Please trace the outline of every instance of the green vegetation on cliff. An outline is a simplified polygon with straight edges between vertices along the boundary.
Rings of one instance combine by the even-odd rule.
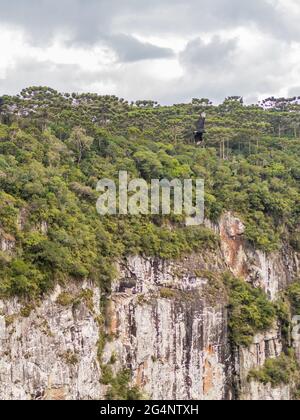
[[[276,387],[282,385],[297,385],[299,382],[299,367],[294,353],[291,349],[287,354],[282,353],[278,358],[274,359],[268,359],[262,368],[257,370],[252,370],[249,374],[248,378],[250,381],[253,380],[266,384],[270,383],[272,387]]]
[[[232,343],[238,346],[249,346],[253,341],[253,337],[258,333],[265,332],[273,326],[276,320],[276,305],[269,301],[266,294],[260,289],[255,288],[243,280],[237,279],[229,275],[225,275],[225,282],[228,288],[229,298],[229,319],[228,324],[230,332],[230,336]]]
[[[293,315],[300,315],[300,280],[297,280],[288,288],[286,293],[290,303],[291,307],[291,311]]]
[[[108,388],[106,395],[107,400],[133,400],[135,401],[144,399],[140,390],[136,387],[130,387],[131,373],[129,370],[123,370],[119,372],[115,375],[113,374],[111,366],[107,365],[102,368],[103,369],[101,382],[109,387]]]
[[[104,178],[117,179],[119,170],[127,170],[131,178],[204,178],[206,186],[206,217],[216,221],[224,210],[232,210],[242,218],[246,225],[246,236],[256,246],[267,251],[278,249],[282,238],[288,239],[294,248],[299,250],[300,236],[299,229],[300,195],[299,187],[300,169],[299,107],[291,102],[280,101],[274,104],[274,109],[266,111],[257,106],[244,106],[238,98],[229,98],[216,107],[203,100],[167,107],[148,101],[129,104],[125,100],[110,96],[61,94],[49,88],[28,88],[15,97],[3,97],[0,120],[0,239],[7,252],[0,252],[0,295],[36,296],[49,290],[57,280],[62,283],[70,278],[79,279],[90,278],[99,281],[104,290],[109,290],[111,280],[114,275],[113,262],[121,257],[134,253],[170,258],[176,258],[217,244],[217,238],[204,227],[185,229],[183,218],[177,216],[99,217],[95,209],[97,180]],[[208,113],[206,148],[200,148],[191,143],[191,137],[199,112],[205,109]]]

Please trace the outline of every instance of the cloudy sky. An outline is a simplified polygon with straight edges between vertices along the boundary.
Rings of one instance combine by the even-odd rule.
[[[243,95],[249,103],[270,95],[300,95],[300,0],[76,0],[0,0],[0,94],[15,94],[25,87],[33,85],[47,85],[64,92],[96,92],[102,94],[114,94],[129,100],[144,99],[153,99],[165,104],[184,102],[194,97],[208,97],[218,103],[227,95]]]

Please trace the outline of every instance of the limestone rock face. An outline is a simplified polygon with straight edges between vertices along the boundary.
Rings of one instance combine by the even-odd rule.
[[[276,388],[272,388],[271,384],[264,385],[255,381],[248,381],[248,375],[251,370],[263,367],[268,358],[278,358],[282,352],[282,347],[281,334],[278,326],[274,326],[274,328],[264,334],[259,334],[254,337],[253,344],[248,348],[238,348],[235,361],[241,384],[241,392],[240,399],[249,400],[289,400],[291,392],[290,387],[285,385]]]
[[[106,346],[103,359],[109,360],[112,354],[116,354],[120,365],[114,366],[118,370],[124,363],[133,373],[133,384],[142,388],[151,399],[221,399],[230,398],[230,367],[231,361],[227,327],[227,314],[225,308],[225,291],[217,288],[217,284],[209,284],[212,280],[205,277],[205,271],[211,263],[206,261],[207,254],[186,259],[179,264],[167,264],[160,261],[137,258],[129,259],[121,271],[121,280],[115,285],[110,307],[110,333],[117,338]],[[212,297],[213,287],[216,295]]]
[[[75,305],[63,306],[57,302],[62,292],[61,288],[57,286],[53,294],[43,301],[40,306],[30,312],[30,308],[25,308],[15,299],[8,301],[0,301],[0,399],[19,399],[23,400],[34,399],[98,399],[101,395],[99,380],[100,374],[100,369],[97,357],[97,344],[99,337],[99,329],[97,321],[100,306],[99,302],[100,298],[98,288],[85,284],[80,287],[74,285],[65,292],[78,299]],[[88,290],[92,306],[79,296],[84,296]]]
[[[224,259],[232,273],[236,276],[243,278],[255,286],[263,288],[272,300],[276,299],[278,293],[286,288],[300,272],[300,263],[299,254],[295,253],[290,247],[286,245],[278,252],[267,254],[260,250],[255,249],[246,242],[243,235],[245,229],[243,224],[231,213],[226,213],[221,219],[218,226],[216,228],[220,235],[221,239],[221,248]]]
[[[0,251],[7,253],[9,255],[12,253],[15,247],[15,239],[13,236],[9,235],[4,232],[0,230]]]
[[[283,345],[279,325],[275,325],[270,331],[256,336],[250,348],[235,348],[230,343],[228,331],[228,297],[221,278],[223,273],[228,271],[265,290],[272,300],[299,275],[299,255],[286,246],[281,251],[268,255],[251,247],[244,239],[245,226],[233,213],[226,213],[216,226],[206,220],[207,225],[220,236],[220,246],[213,251],[208,249],[177,261],[165,261],[135,256],[119,263],[118,277],[112,286],[112,293],[107,298],[106,313],[100,313],[100,288],[92,283],[76,284],[70,283],[65,290],[58,285],[53,292],[33,308],[16,299],[0,300],[0,399],[68,399],[72,400],[105,399],[106,387],[101,384],[101,364],[110,364],[114,374],[128,368],[132,373],[132,386],[136,385],[148,398],[162,400],[168,399],[179,400],[207,399],[282,400],[291,399],[291,386],[283,386],[276,388],[247,380],[250,370],[262,367],[267,358],[276,358],[281,354]],[[0,250],[9,255],[14,251],[14,239],[0,233]],[[294,346],[300,361],[300,336],[297,321],[294,330]],[[99,361],[98,342],[105,334],[108,338]],[[39,228],[46,233],[47,225]],[[105,327],[100,320],[106,319]]]

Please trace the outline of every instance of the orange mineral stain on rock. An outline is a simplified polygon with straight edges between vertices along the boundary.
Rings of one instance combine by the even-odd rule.
[[[57,401],[61,401],[66,400],[66,392],[65,388],[59,388],[57,389],[48,389],[45,393],[44,400]]]
[[[244,240],[243,235],[245,231],[245,227],[241,221],[231,213],[227,213],[222,219],[220,224],[220,228],[221,246],[226,262],[231,270],[236,276],[240,276],[247,277],[248,273],[247,258],[244,249]]]
[[[204,372],[203,385],[203,389],[204,395],[206,395],[212,390],[213,386],[213,371],[212,366],[209,360],[207,358],[205,361]]]
[[[112,336],[116,335],[118,330],[118,319],[117,312],[115,306],[116,306],[114,301],[112,300],[111,300],[106,310],[106,315],[107,323],[108,333]]]

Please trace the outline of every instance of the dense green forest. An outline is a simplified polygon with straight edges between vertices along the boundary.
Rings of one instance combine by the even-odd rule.
[[[296,97],[288,100],[271,98],[258,105],[245,106],[240,96],[227,98],[222,104],[215,106],[207,99],[195,99],[190,103],[164,107],[153,101],[140,101],[131,103],[113,96],[99,96],[95,94],[61,94],[49,88],[28,88],[15,97],[3,96],[0,101],[0,237],[8,238],[15,243],[15,253],[0,252],[0,266],[1,272],[0,295],[38,296],[48,290],[58,281],[63,282],[70,278],[99,280],[103,289],[109,290],[110,281],[114,275],[113,262],[124,256],[137,253],[165,258],[177,258],[205,247],[214,247],[218,239],[211,231],[203,227],[185,228],[183,218],[177,216],[101,217],[96,212],[96,183],[102,178],[118,179],[119,170],[127,170],[131,178],[205,178],[206,218],[216,222],[224,210],[233,210],[246,223],[246,236],[252,244],[268,253],[278,249],[284,240],[300,251],[300,229],[299,225],[300,203],[300,108]],[[207,124],[204,148],[193,144],[193,133],[199,113],[205,110],[207,114]]]

